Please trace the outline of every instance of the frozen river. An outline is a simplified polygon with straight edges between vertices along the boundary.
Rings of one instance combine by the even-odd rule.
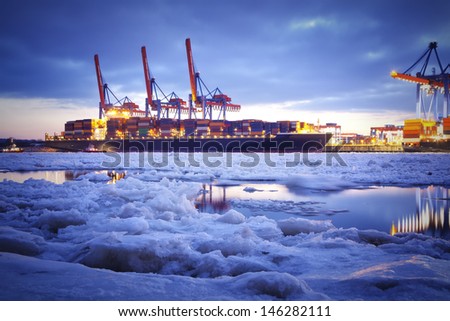
[[[7,281],[0,291],[0,299],[101,300],[268,300],[274,299],[301,300],[450,300],[450,267],[449,218],[450,154],[346,154],[333,156],[324,154],[300,155],[144,155],[140,154],[120,155],[70,153],[25,153],[21,154],[0,154],[0,270]]]
[[[275,181],[262,182],[228,181],[207,180],[202,182],[202,186],[195,201],[196,206],[200,211],[222,214],[231,209],[237,210],[248,217],[262,215],[275,220],[286,219],[292,217],[302,217],[319,220],[331,220],[334,226],[342,228],[374,229],[393,234],[397,232],[416,232],[446,239],[450,239],[449,207],[450,193],[447,187],[434,185],[415,187],[379,186],[371,186],[333,191],[317,189],[307,189],[289,186]],[[111,170],[96,171],[82,170],[44,170],[40,171],[22,171],[0,172],[0,181],[9,180],[22,183],[29,179],[50,181],[56,184],[61,184],[67,181],[80,180],[86,175],[109,175],[110,180],[102,180],[98,183],[111,183],[113,180],[130,176],[138,177],[146,172],[133,170],[129,173],[125,170],[118,170],[113,178]]]

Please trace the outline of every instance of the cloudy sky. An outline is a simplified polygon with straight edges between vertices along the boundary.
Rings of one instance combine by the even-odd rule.
[[[411,84],[392,79],[389,74],[394,69],[402,72],[412,65],[425,51],[430,41],[437,41],[440,58],[446,66],[450,61],[450,2],[446,0],[421,2],[386,0],[371,1],[305,0],[220,0],[145,0],[66,1],[54,0],[1,0],[0,16],[0,137],[43,138],[44,132],[62,132],[66,120],[97,117],[98,96],[93,56],[99,53],[102,72],[106,82],[119,98],[126,96],[144,107],[145,87],[140,52],[141,46],[146,45],[151,72],[165,93],[175,92],[186,101],[189,93],[189,80],[184,41],[191,37],[196,68],[210,89],[218,87],[243,107],[241,113],[229,114],[229,119],[256,118],[270,120],[296,119],[312,122],[337,122],[343,125],[343,131],[367,133],[370,127],[388,123],[401,124],[405,118],[415,116],[415,87]]]

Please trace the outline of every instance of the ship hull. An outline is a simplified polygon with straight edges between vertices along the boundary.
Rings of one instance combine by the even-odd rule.
[[[409,145],[404,145],[404,151],[407,152],[450,152],[450,139],[445,139],[447,140],[433,141],[422,141],[417,145],[407,146]]]
[[[254,137],[202,138],[198,137],[162,138],[136,139],[127,139],[121,140],[117,139],[105,140],[49,140],[45,142],[45,146],[66,151],[74,151],[76,152],[86,150],[90,145],[94,147],[99,151],[110,152],[245,152],[261,152],[278,153],[301,152],[318,152],[322,151],[332,135],[329,133],[324,134],[318,133],[287,133],[274,136]]]

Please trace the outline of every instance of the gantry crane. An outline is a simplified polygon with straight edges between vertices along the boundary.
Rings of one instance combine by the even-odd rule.
[[[94,57],[97,78],[97,82],[99,93],[100,98],[99,107],[99,119],[102,119],[104,115],[109,118],[119,117],[142,116],[144,115],[144,111],[140,110],[138,105],[133,102],[126,96],[122,99],[118,99],[114,93],[110,89],[103,79],[100,67],[99,58],[97,54]],[[115,100],[113,103],[111,99],[111,95]]]
[[[236,104],[231,104],[231,98],[221,92],[219,88],[210,91],[201,78],[199,72],[195,69],[191,45],[190,39],[186,38],[186,49],[190,81],[191,91],[189,98],[189,118],[196,117],[196,111],[200,110],[202,113],[202,118],[205,119],[213,120],[213,109],[219,111],[218,119],[226,120],[226,111],[239,111],[241,106]]]
[[[443,100],[442,117],[444,118],[448,117],[449,98],[450,76],[449,72],[450,64],[444,68],[437,52],[437,42],[430,42],[428,48],[422,56],[410,67],[404,73],[399,73],[395,71],[390,72],[393,78],[415,83],[417,84],[416,95],[416,114],[417,118],[431,119],[432,110],[433,104],[436,109],[436,118],[439,118],[438,105],[438,94],[443,94]],[[430,58],[434,52],[438,67],[437,73],[435,67],[432,68],[432,74],[427,76],[427,69],[429,66]],[[419,72],[417,72],[415,76],[411,75],[412,70],[416,68],[423,60],[423,64]],[[425,101],[425,96],[431,96],[430,102],[428,110],[426,110]]]
[[[189,109],[186,106],[186,102],[180,98],[173,92],[167,96],[158,85],[154,77],[151,77],[150,69],[149,68],[146,50],[145,46],[141,47],[142,60],[143,64],[147,95],[146,102],[146,117],[148,117],[149,111],[151,105],[151,110],[157,111],[157,119],[159,120],[162,118],[170,118],[170,113],[173,112],[174,114],[174,118],[181,122],[181,113],[187,113]],[[160,99],[158,92],[163,96]]]

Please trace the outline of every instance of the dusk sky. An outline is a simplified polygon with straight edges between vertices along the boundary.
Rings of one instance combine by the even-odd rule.
[[[139,0],[117,1],[1,0],[0,17],[0,137],[43,138],[44,134],[63,131],[65,121],[97,117],[99,102],[93,56],[98,53],[104,79],[119,98],[126,96],[144,108],[145,88],[140,51],[141,46],[146,46],[151,72],[165,93],[174,92],[187,101],[190,89],[184,39],[191,38],[196,68],[210,89],[218,87],[242,107],[241,112],[229,114],[229,119],[300,120],[316,123],[337,122],[343,126],[343,132],[368,133],[370,126],[381,126],[385,124],[402,124],[404,119],[415,116],[415,85],[390,78],[391,70],[403,72],[423,54],[431,41],[437,41],[440,58],[445,67],[450,61],[450,4],[448,0],[420,2],[387,0],[370,1],[238,0],[225,1]]]

